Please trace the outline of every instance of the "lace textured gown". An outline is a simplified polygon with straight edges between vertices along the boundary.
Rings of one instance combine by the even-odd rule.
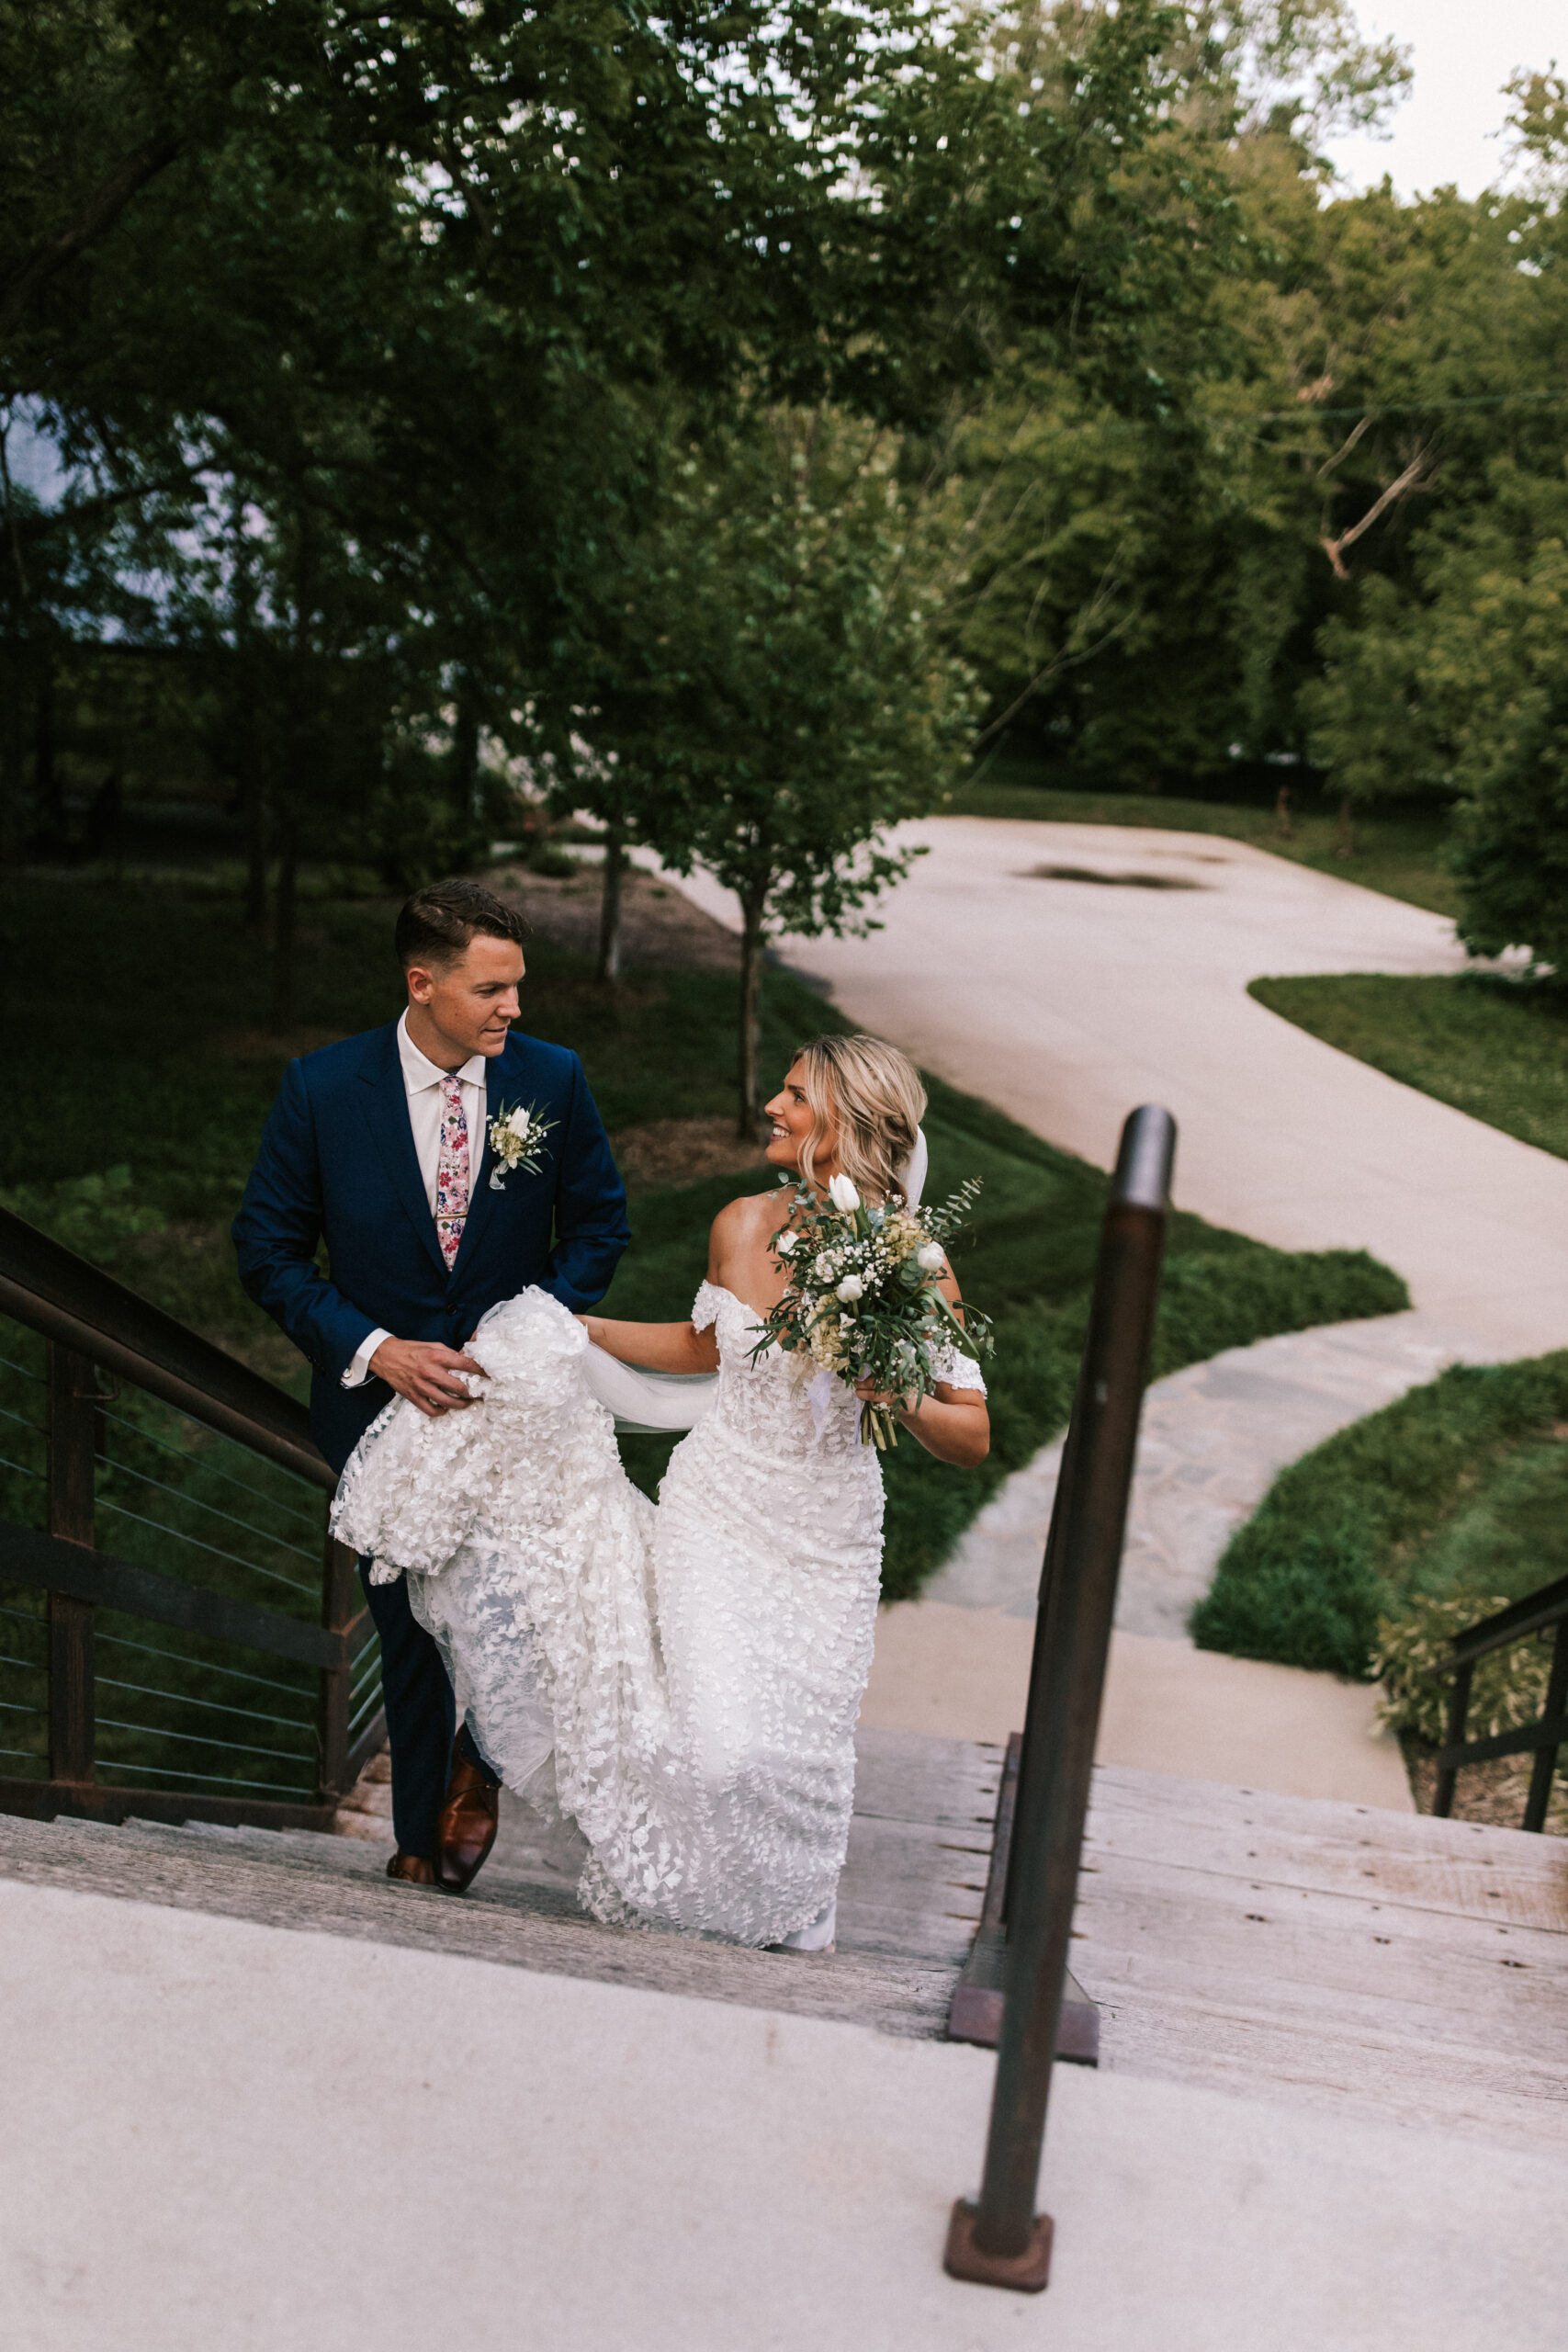
[[[658,1921],[754,1945],[776,1942],[829,1918],[852,1810],[855,1722],[870,1668],[879,1586],[883,1498],[878,1454],[859,1443],[857,1400],[829,1374],[803,1385],[776,1347],[752,1362],[757,1317],[728,1290],[704,1283],[693,1311],[696,1328],[715,1327],[721,1368],[711,1410],[674,1450],[655,1510],[621,1471],[611,1412],[593,1392],[595,1350],[574,1317],[536,1289],[491,1312],[469,1349],[490,1374],[480,1408],[429,1421],[400,1399],[372,1426],[345,1471],[333,1517],[339,1538],[373,1555],[378,1580],[407,1572],[412,1608],[444,1649],[458,1702],[480,1748],[510,1787],[575,1819],[589,1845],[581,1899],[602,1919]],[[943,1377],[983,1388],[976,1366],[955,1355]]]

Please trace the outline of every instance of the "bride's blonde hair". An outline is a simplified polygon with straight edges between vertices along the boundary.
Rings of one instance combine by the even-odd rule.
[[[835,1129],[838,1162],[865,1199],[881,1202],[898,1187],[895,1170],[910,1158],[928,1099],[914,1063],[897,1047],[865,1034],[819,1036],[798,1047],[794,1059],[802,1066],[802,1086],[814,1120],[799,1153],[800,1172],[812,1182],[816,1158]]]

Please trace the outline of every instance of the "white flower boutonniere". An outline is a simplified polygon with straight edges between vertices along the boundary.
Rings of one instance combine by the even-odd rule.
[[[538,1173],[543,1163],[540,1149],[544,1138],[558,1123],[541,1116],[536,1105],[518,1105],[509,1109],[504,1103],[488,1128],[489,1146],[498,1164],[490,1174],[490,1190],[503,1190],[505,1178],[519,1168],[527,1176]]]

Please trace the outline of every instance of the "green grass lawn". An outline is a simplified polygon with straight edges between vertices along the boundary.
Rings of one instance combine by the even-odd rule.
[[[1058,790],[1028,781],[1027,768],[998,763],[953,793],[945,813],[1088,824],[1151,827],[1223,836],[1254,844],[1273,854],[1443,914],[1458,914],[1457,887],[1444,862],[1445,819],[1441,811],[1425,808],[1393,810],[1355,820],[1353,855],[1339,855],[1336,816],[1315,808],[1292,817],[1292,838],[1279,838],[1271,812],[1260,808],[1171,797]]]
[[[225,1232],[281,1070],[285,1048],[257,1033],[266,996],[264,950],[242,930],[234,903],[194,887],[31,882],[0,900],[14,1101],[48,1102],[47,1117],[12,1122],[0,1140],[0,1183],[7,1202],[300,1395],[305,1367],[238,1289]],[[1062,1426],[1071,1397],[1106,1180],[979,1102],[933,1081],[930,1121],[933,1191],[979,1174],[986,1192],[956,1264],[967,1290],[997,1318],[992,1459],[976,1473],[944,1470],[907,1440],[888,1464],[887,1590],[914,1591],[1000,1479]],[[582,964],[538,943],[530,951],[525,1021],[580,1049],[608,1125],[722,1114],[732,1106],[734,979],[713,972],[633,974],[615,990],[598,988]],[[1156,1343],[1156,1374],[1269,1333],[1397,1308],[1407,1302],[1399,1279],[1359,1252],[1292,1255],[1178,1216]],[[312,908],[301,960],[299,1047],[392,1017],[402,996],[389,945],[391,906],[361,902]],[[726,1177],[633,1197],[634,1242],[606,1303],[613,1313],[664,1318],[684,1315],[704,1268],[707,1223],[724,1200],[772,1180]],[[790,974],[770,972],[764,990],[764,1067],[781,1074],[795,1043],[840,1018]],[[667,1442],[627,1440],[627,1464],[645,1484],[660,1475]],[[20,1487],[4,1504],[12,1517],[31,1507]]]
[[[1568,1006],[1561,994],[1483,973],[1427,978],[1358,975],[1258,979],[1248,991],[1260,1002],[1328,1044],[1404,1082],[1546,1151],[1568,1158]]]
[[[1192,1613],[1192,1631],[1200,1646],[1363,1679],[1371,1673],[1380,1619],[1405,1615],[1419,1601],[1457,1603],[1461,1617],[1480,1616],[1496,1600],[1515,1600],[1568,1572],[1568,1351],[1498,1367],[1458,1367],[1337,1434],[1281,1473],[1256,1514],[1229,1542],[1210,1592]]]

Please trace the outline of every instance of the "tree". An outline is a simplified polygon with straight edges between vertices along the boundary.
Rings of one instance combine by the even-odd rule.
[[[897,821],[932,807],[963,770],[974,706],[965,671],[940,644],[928,521],[899,493],[896,437],[828,410],[773,409],[691,456],[671,484],[657,536],[661,597],[644,610],[644,687],[592,719],[593,748],[668,780],[647,831],[677,872],[701,865],[739,895],[743,918],[738,1071],[740,1133],[754,1136],[761,1113],[760,996],[764,947],[771,933],[870,929],[869,904],[908,869],[915,850],[888,837]]]

